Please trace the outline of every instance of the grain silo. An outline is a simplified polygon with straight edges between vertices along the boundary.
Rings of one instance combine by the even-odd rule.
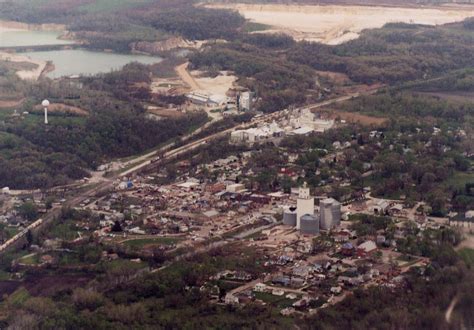
[[[319,233],[319,218],[314,215],[310,214],[304,214],[300,219],[300,230],[302,234],[315,235]]]

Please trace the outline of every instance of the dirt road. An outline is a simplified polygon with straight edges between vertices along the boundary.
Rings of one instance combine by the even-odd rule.
[[[180,65],[175,68],[176,73],[177,73],[182,80],[193,90],[197,90],[201,89],[197,82],[196,81],[187,70],[189,63],[190,62],[186,62],[186,63]]]

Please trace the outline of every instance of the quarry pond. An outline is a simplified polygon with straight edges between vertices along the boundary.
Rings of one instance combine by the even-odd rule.
[[[54,70],[47,73],[46,76],[50,78],[58,78],[63,76],[80,75],[92,75],[100,73],[105,73],[122,68],[125,65],[131,62],[138,62],[144,64],[152,64],[160,62],[162,59],[156,56],[136,55],[132,54],[130,55],[92,51],[80,49],[72,50],[60,50],[50,51],[28,52],[23,54],[36,61],[51,61],[54,66]]]
[[[30,31],[26,30],[4,29],[0,28],[0,47],[19,47],[30,46],[53,45],[66,45],[74,42],[70,40],[59,39],[61,32],[55,31]]]
[[[25,79],[38,79],[41,72],[48,77],[53,79],[65,76],[78,75],[92,75],[100,73],[106,73],[111,71],[120,69],[125,65],[131,62],[137,62],[145,64],[152,64],[160,62],[162,58],[156,56],[152,56],[132,54],[120,54],[108,52],[94,51],[82,49],[60,49],[44,51],[32,51],[14,53],[9,53],[8,57],[11,61],[18,62],[30,62],[37,65],[36,69],[30,71],[26,70],[22,71],[19,75]],[[0,26],[0,48],[4,48],[48,46],[69,45],[74,43],[74,41],[58,39],[62,35],[62,31],[50,31],[15,29]],[[51,62],[53,70],[49,70],[47,73],[43,72],[46,67],[46,62]],[[4,52],[3,57],[8,56]]]

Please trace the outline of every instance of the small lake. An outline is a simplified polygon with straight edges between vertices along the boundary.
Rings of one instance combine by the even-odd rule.
[[[79,75],[92,75],[100,73],[106,73],[111,71],[120,69],[125,65],[131,62],[138,62],[144,64],[152,64],[161,62],[162,58],[156,56],[136,55],[132,54],[130,55],[91,51],[79,49],[73,50],[61,50],[33,52],[21,53],[35,60],[52,61],[55,67],[54,71],[48,73],[47,76],[54,79],[64,76]]]
[[[61,32],[47,31],[11,31],[13,30],[2,31],[0,28],[0,47],[14,47],[29,46],[52,45],[65,45],[74,43],[73,41],[67,40],[61,40],[57,38],[61,35]]]

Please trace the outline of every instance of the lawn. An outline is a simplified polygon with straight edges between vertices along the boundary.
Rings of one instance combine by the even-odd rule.
[[[18,289],[12,294],[8,297],[8,304],[10,305],[21,306],[30,296],[29,292],[23,287],[21,287]]]
[[[32,255],[28,255],[20,259],[19,260],[20,263],[27,265],[34,265],[39,263],[39,261],[38,254],[30,254]]]
[[[465,184],[467,183],[474,182],[474,172],[462,172],[456,171],[450,178],[445,181],[445,185],[449,187],[450,186],[457,187],[455,188],[461,189],[465,188]]]
[[[157,237],[155,238],[132,239],[124,242],[122,243],[128,246],[137,249],[142,248],[147,245],[172,245],[177,243],[182,240],[182,238],[176,237]]]
[[[68,222],[58,224],[51,229],[50,232],[51,237],[63,239],[62,240],[70,241],[75,239],[79,237],[78,235],[78,231],[73,224],[72,221],[66,221]]]
[[[284,308],[292,306],[292,304],[300,298],[299,296],[297,299],[293,300],[286,298],[286,294],[282,296],[277,296],[270,293],[262,292],[255,292],[255,298],[261,300],[266,303],[275,306],[279,308]]]
[[[474,267],[474,249],[467,248],[463,248],[458,252],[460,256],[464,261],[470,268]]]

